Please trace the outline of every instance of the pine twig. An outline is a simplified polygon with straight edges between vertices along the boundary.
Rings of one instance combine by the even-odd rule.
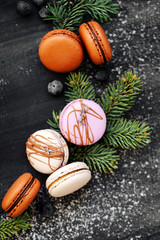
[[[84,146],[75,146],[71,145],[70,148],[70,160],[73,161],[81,161],[86,162],[92,172],[92,170],[99,171],[100,173],[104,172],[105,174],[109,172],[113,174],[113,170],[118,168],[117,164],[118,166],[119,156],[115,153],[117,153],[116,150],[110,149],[112,148],[107,147],[103,144],[94,144],[96,145]]]
[[[118,10],[119,4],[110,3],[113,1],[111,0],[89,0],[84,2],[87,2],[85,3],[86,13],[92,18],[96,20],[102,22],[100,23],[107,22],[108,20],[112,20],[110,16],[110,14],[118,14]]]
[[[48,119],[47,123],[49,124],[51,128],[59,133],[62,133],[60,132],[59,123],[59,119],[61,112],[60,110],[59,113],[59,114],[53,110],[52,115],[53,120],[52,118],[52,120]]]
[[[66,98],[67,96],[67,102],[71,102],[73,100],[82,98],[85,99],[96,101],[96,96],[94,88],[92,84],[89,80],[89,76],[82,72],[75,73],[71,72],[67,79],[66,85],[68,86],[68,90],[65,93]]]
[[[8,239],[6,238],[11,237],[16,234],[21,230],[26,230],[30,229],[31,221],[30,223],[31,219],[29,216],[25,215],[21,215],[15,218],[2,220],[0,222],[0,239]]]
[[[71,31],[73,31],[77,30],[79,26],[82,22],[85,15],[90,17],[102,23],[106,21],[111,20],[110,14],[117,14],[119,5],[117,4],[112,3],[111,4],[112,0],[81,0],[70,0],[72,1],[64,0],[58,0],[60,1],[53,2],[52,7],[49,3],[47,6],[47,10],[48,9],[50,13],[44,20],[51,20],[53,23],[53,28],[56,29],[67,29]]]
[[[53,22],[54,24],[54,29],[63,28],[64,19],[66,18],[66,11],[62,5],[58,5],[55,3],[54,2],[52,7],[49,3],[46,7],[49,11],[51,14],[52,15],[47,15],[45,19],[43,20],[48,20]]]
[[[114,147],[121,147],[122,149],[129,148],[129,147],[132,148],[142,147],[149,143],[150,141],[150,137],[151,129],[145,122],[143,123],[140,122],[135,120],[133,121],[129,120],[128,122],[127,120],[122,118],[122,119],[111,121],[108,122],[107,125],[106,131],[103,137],[104,141],[107,145],[108,146],[110,145]]]
[[[133,105],[134,105],[136,96],[138,95],[140,91],[140,87],[142,86],[142,82],[140,81],[140,77],[137,77],[132,71],[130,72],[125,72],[124,76],[123,78],[119,77],[119,81],[117,81],[115,86],[111,84],[110,83],[108,87],[106,90],[102,95],[99,101],[98,102],[106,113],[107,119],[117,119],[122,116],[123,116],[126,111],[130,110]]]
[[[86,162],[90,169],[106,173],[108,171],[113,173],[113,170],[118,168],[117,164],[118,164],[119,157],[116,153],[116,150],[110,148],[110,146],[115,147],[120,147],[123,149],[131,147],[131,148],[142,147],[150,142],[150,135],[151,129],[146,123],[142,123],[138,121],[133,121],[120,118],[123,114],[131,108],[135,101],[135,98],[139,92],[142,84],[139,78],[131,72],[126,72],[123,78],[119,77],[119,81],[117,81],[116,86],[110,84],[106,92],[102,96],[100,100],[96,98],[96,95],[92,84],[89,80],[89,77],[85,73],[81,72],[75,73],[71,72],[67,78],[66,84],[68,88],[64,95],[67,97],[67,102],[71,102],[72,100],[82,98],[88,99],[97,102],[101,105],[105,112],[107,116],[107,126],[106,131],[103,137],[104,143],[100,144],[97,143],[93,145],[87,146],[79,146],[68,143],[70,147],[70,161],[82,161]],[[57,113],[53,111],[53,120],[48,120],[48,124],[54,129],[60,132],[59,125],[59,118]]]
[[[52,7],[49,3],[46,8],[50,11],[51,15],[47,15],[47,17],[43,20],[51,20],[53,23],[53,29],[67,29],[71,31],[74,31],[79,25],[82,21],[83,16],[84,14],[84,10],[81,4],[84,1],[77,1],[77,3],[73,3],[73,1],[70,1],[62,0],[60,1],[54,2]]]

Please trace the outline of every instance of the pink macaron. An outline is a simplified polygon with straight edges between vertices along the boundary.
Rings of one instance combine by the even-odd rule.
[[[62,112],[60,116],[59,124],[61,132],[66,139],[71,142],[78,145],[90,145],[96,143],[103,135],[105,131],[106,127],[106,116],[102,108],[95,102],[90,100],[84,99],[78,99],[73,101],[66,105]]]

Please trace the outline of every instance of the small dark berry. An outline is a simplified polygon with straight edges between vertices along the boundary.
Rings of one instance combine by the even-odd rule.
[[[39,7],[45,4],[46,2],[46,0],[32,0],[35,5]]]
[[[25,16],[30,15],[32,11],[32,7],[30,3],[23,1],[18,1],[17,4],[17,9],[19,13]]]
[[[55,80],[51,82],[48,84],[48,92],[53,95],[57,95],[61,93],[63,89],[63,85],[59,80]]]
[[[42,9],[39,10],[39,15],[42,19],[46,18],[46,16],[50,14],[49,10],[44,6],[40,8]]]

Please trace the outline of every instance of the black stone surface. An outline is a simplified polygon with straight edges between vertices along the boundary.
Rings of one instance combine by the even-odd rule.
[[[36,199],[26,211],[33,216],[31,230],[20,234],[14,239],[31,239],[82,240],[86,239],[101,240],[105,239],[110,240],[160,240],[160,234],[160,126],[160,116],[159,112],[160,100],[159,94],[160,84],[160,57],[159,53],[160,33],[160,2],[156,0],[135,0],[131,1],[127,0],[119,1],[120,5],[119,14],[110,22],[103,25],[112,47],[113,55],[112,61],[105,66],[97,67],[86,58],[81,68],[87,66],[87,70],[91,77],[98,92],[109,82],[114,82],[125,71],[135,69],[137,76],[142,75],[143,87],[134,107],[126,116],[130,119],[145,121],[153,128],[151,144],[142,149],[122,151],[119,168],[113,176],[104,176],[94,172],[92,179],[88,185],[71,195],[58,199],[49,197],[45,188],[45,180],[47,176],[39,173],[32,168],[27,159],[25,152],[25,143],[30,134],[40,129],[48,128],[46,121],[51,117],[53,109],[58,111],[65,106],[64,94],[54,97],[47,93],[47,84],[55,78],[65,83],[65,75],[52,72],[46,69],[41,63],[38,56],[38,46],[43,35],[52,29],[52,25],[41,20],[38,15],[38,9],[33,6],[33,13],[27,17],[21,16],[16,12],[16,0],[1,0],[0,17],[0,116],[0,201],[14,180],[24,172],[30,172],[41,181],[42,187]],[[96,73],[101,70],[106,72],[106,79],[98,81]],[[53,216],[43,212],[45,208],[52,212]],[[6,216],[1,209],[1,217],[3,220]]]

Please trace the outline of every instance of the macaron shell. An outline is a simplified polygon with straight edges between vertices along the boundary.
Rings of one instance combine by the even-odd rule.
[[[111,60],[112,56],[112,50],[109,42],[104,30],[103,29],[99,23],[95,21],[91,21],[87,23],[92,27],[92,28],[97,37],[100,44],[103,50],[107,62]]]
[[[78,67],[79,67],[83,59],[83,51],[79,37],[71,31],[62,29],[57,29],[59,30],[53,30],[45,35],[42,40],[39,46],[39,56],[42,63],[49,69],[56,72],[67,72],[72,71]]]
[[[64,158],[62,164],[62,166],[65,166],[67,164],[69,157],[69,151],[66,141],[64,139],[59,133],[53,130],[48,129],[48,131],[53,132],[54,131],[54,133],[57,137],[58,138],[60,139],[63,149],[64,153]]]
[[[99,65],[104,63],[104,59],[103,55],[104,54],[105,56],[105,60],[108,61],[112,58],[112,52],[111,47],[109,43],[108,39],[103,29],[100,25],[100,24],[94,21],[90,21],[92,22],[88,22],[88,24],[84,23],[80,25],[79,32],[81,38],[91,59],[95,64]],[[98,40],[99,44],[97,43],[97,38]],[[101,48],[100,48],[99,46],[100,43]],[[103,54],[101,50],[102,49],[103,50]],[[94,35],[93,33],[94,31]],[[95,37],[96,35],[96,39]]]
[[[63,136],[69,141],[75,144],[80,145],[89,145],[93,144],[99,140],[103,135],[105,131],[106,127],[106,116],[103,110],[98,104],[93,101],[84,99],[78,99],[73,101],[66,105],[66,106],[61,113],[59,123],[60,129],[62,133]],[[82,103],[89,107],[89,109],[86,113],[86,117],[87,121],[85,125],[84,125],[78,122],[81,118],[81,114],[82,110],[80,102],[82,101]]]
[[[16,206],[9,214],[11,217],[16,217],[23,213],[28,207],[34,199],[38,193],[41,185],[39,180],[38,179],[34,179],[34,181],[30,188],[28,190],[25,195],[19,202]]]
[[[89,170],[88,165],[87,167],[86,163],[82,162],[72,162],[74,163],[67,164],[67,165],[60,168],[49,176],[46,181],[46,188],[48,189],[51,184],[58,179],[69,173],[73,172],[74,171],[85,169],[85,170]]]
[[[28,140],[26,144],[26,151],[30,164],[38,171],[42,173],[49,174],[50,174],[56,170],[63,165],[67,163],[69,155],[69,152],[68,147],[64,139],[62,141],[62,137],[58,137],[60,136],[53,130],[49,129],[43,129],[45,130],[40,130],[32,134]],[[41,148],[37,151],[36,147],[31,149],[28,147],[30,147],[30,143],[29,142],[32,137],[36,138],[36,143],[40,144]],[[55,153],[54,157],[53,157],[49,155],[47,156],[43,154],[46,153],[46,147],[50,145],[54,147],[55,147],[54,153]],[[60,151],[62,152],[62,156],[56,156],[56,148]]]
[[[91,31],[85,22],[84,24],[80,25],[79,32],[81,38],[84,44],[89,56],[93,63],[97,64],[95,65],[103,64],[104,62],[103,56],[100,49],[99,48]]]
[[[21,175],[11,186],[5,195],[2,201],[2,208],[6,211],[10,208],[17,199],[19,196],[24,190],[33,177],[32,176],[30,173],[25,173]]]
[[[74,192],[78,190],[88,183],[91,178],[91,172],[88,170],[79,170],[78,172],[74,172],[70,174],[65,176],[65,177],[58,181],[53,186],[49,188],[49,192],[51,196],[56,197],[60,197],[65,196]]]

